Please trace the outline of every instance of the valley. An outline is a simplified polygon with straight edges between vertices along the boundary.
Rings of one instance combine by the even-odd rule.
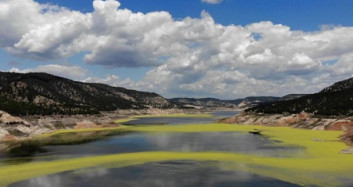
[[[348,186],[353,184],[348,171],[353,169],[352,144],[353,121],[349,114],[337,113],[327,115],[319,110],[313,113],[311,108],[306,108],[299,113],[295,110],[273,110],[279,106],[294,106],[289,103],[299,104],[304,100],[327,98],[346,93],[352,86],[340,83],[317,94],[292,94],[282,97],[248,97],[243,99],[233,100],[182,98],[166,99],[156,94],[129,90],[99,85],[76,82],[45,74],[9,74],[14,76],[11,89],[1,88],[6,90],[2,96],[11,101],[25,107],[22,114],[17,117],[4,111],[0,113],[0,186],[38,186],[42,185],[73,186],[87,185],[87,179],[96,186],[103,185],[99,181],[110,184],[116,183],[130,185],[137,185],[143,180],[148,187],[159,183],[183,186],[204,184],[203,175],[211,175],[207,183],[213,186],[223,186],[254,185],[271,186],[275,184],[286,187],[299,186]],[[115,97],[106,110],[99,111],[103,105],[97,105],[92,101],[75,99],[74,94],[88,94],[73,88],[90,87],[97,90],[88,97],[100,101]],[[51,85],[43,85],[43,89],[31,89],[31,81],[44,81],[49,82],[59,81],[53,85],[67,84],[72,86],[72,92],[45,94],[56,88]],[[67,113],[66,108],[68,99],[77,104],[69,110],[75,113]],[[179,183],[177,175],[181,177],[191,176],[190,181],[184,184]],[[5,102],[1,109],[12,111]],[[139,176],[139,182],[131,178],[122,176]],[[122,98],[124,103],[132,103],[118,108]],[[29,112],[32,106],[39,107],[34,113]],[[38,97],[45,98],[41,104],[36,101]],[[87,107],[98,112],[86,113]],[[134,174],[135,169],[140,171],[139,175]],[[41,113],[42,109],[52,113]],[[180,170],[185,170],[184,174],[180,174]],[[105,89],[98,92],[98,87]],[[56,102],[46,102],[51,99]]]

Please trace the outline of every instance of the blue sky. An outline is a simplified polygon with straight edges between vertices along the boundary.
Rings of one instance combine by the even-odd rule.
[[[331,0],[225,0],[218,4],[211,4],[203,3],[197,0],[120,0],[123,8],[127,8],[135,12],[141,12],[146,13],[154,11],[167,11],[171,13],[174,18],[183,18],[188,16],[193,17],[199,17],[202,10],[205,10],[210,13],[217,23],[228,25],[228,24],[243,25],[266,20],[271,21],[275,23],[287,25],[296,30],[300,30],[311,31],[318,30],[320,25],[331,25],[353,26],[353,19],[348,19],[353,17],[353,1],[349,0],[339,0],[335,1]],[[91,0],[39,0],[36,2],[45,3],[49,3],[70,8],[71,9],[90,13],[93,9]]]
[[[92,0],[4,0],[0,5],[0,24],[4,26],[0,33],[0,70],[17,72],[44,71],[77,80],[106,83],[112,85],[156,92],[168,97],[215,97],[231,99],[252,95],[283,95],[294,92],[313,93],[335,81],[353,76],[351,72],[351,58],[353,54],[352,28],[353,24],[353,0],[224,0],[215,4],[203,2],[199,0],[118,0],[97,0],[95,8]],[[55,9],[51,4],[69,9]],[[140,23],[135,20],[145,20]],[[127,9],[128,14],[122,10]]]

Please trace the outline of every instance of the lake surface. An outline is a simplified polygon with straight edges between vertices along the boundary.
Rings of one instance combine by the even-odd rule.
[[[297,146],[285,146],[264,136],[251,134],[246,132],[138,132],[124,131],[102,138],[89,140],[76,143],[69,143],[53,145],[38,144],[34,145],[26,144],[19,148],[22,152],[28,150],[28,154],[19,154],[15,152],[0,155],[0,166],[47,161],[51,162],[65,159],[117,154],[153,152],[163,151],[170,152],[203,153],[212,152],[245,154],[263,157],[286,158],[299,155],[305,150]],[[142,186],[217,186],[245,186],[249,187],[256,186],[274,186],[293,187],[299,185],[286,182],[278,179],[256,175],[239,164],[243,170],[236,170],[224,169],[227,163],[223,161],[202,161],[180,160],[170,160],[138,164],[121,167],[114,167],[100,166],[57,173],[17,182],[10,185],[12,187],[18,187],[25,186],[32,187],[50,186],[54,187],[69,186]],[[129,125],[136,125],[149,126],[154,124],[165,125],[196,124],[211,123],[221,118],[233,115],[236,111],[213,112],[214,117],[163,117],[141,118],[125,123]],[[67,136],[80,137],[81,133],[66,133]]]
[[[211,113],[213,116],[220,118],[230,117],[235,115],[239,113],[239,111],[215,111]]]
[[[94,168],[61,173],[32,179],[20,182],[10,185],[10,187],[20,187],[24,186],[29,187],[45,187],[49,186],[54,187],[61,187],[65,186],[70,187],[81,187],[102,186],[106,187],[125,186],[134,186],[155,187],[155,186],[178,187],[182,186],[189,187],[190,186],[215,187],[297,187],[297,185],[271,178],[263,177],[245,172],[235,171],[227,171],[219,169],[223,163],[215,162],[176,161],[167,161],[165,162],[158,162],[112,169],[98,168]]]
[[[124,125],[168,125],[189,124],[206,124],[215,122],[220,119],[223,118],[232,116],[240,112],[238,111],[215,111],[210,113],[213,117],[144,117],[121,123]]]
[[[28,157],[21,157],[15,154],[3,156],[0,160],[11,162],[11,160],[14,162],[19,159],[28,158],[29,161],[54,160],[58,159],[111,154],[153,151],[166,151],[189,152],[234,152],[251,154],[261,156],[286,157],[302,151],[300,147],[288,147],[276,145],[274,141],[271,141],[264,137],[247,133],[235,132],[219,132],[197,133],[153,133],[129,132],[99,140],[81,144],[65,145],[39,146],[38,151],[33,153]],[[26,147],[21,148],[26,150]]]
[[[212,123],[218,120],[218,118],[204,117],[199,118],[197,117],[142,117],[137,119],[121,123],[124,125],[169,125],[188,124],[203,124]]]

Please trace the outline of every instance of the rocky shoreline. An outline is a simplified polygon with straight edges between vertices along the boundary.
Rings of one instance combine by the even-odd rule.
[[[115,123],[116,120],[130,118],[128,117],[139,115],[164,115],[182,113],[198,114],[208,112],[207,110],[189,109],[146,109],[142,110],[121,110],[110,112],[101,112],[101,114],[87,115],[49,115],[45,116],[37,115],[33,115],[17,117],[12,116],[6,112],[0,111],[0,141],[10,141],[27,139],[44,133],[50,133],[58,130],[67,129],[101,128],[108,127],[115,127],[120,125]],[[317,130],[338,130],[344,132],[340,139],[349,145],[353,147],[353,117],[333,117],[315,116],[309,113],[291,114],[263,114],[246,112],[242,112],[237,115],[228,118],[220,119],[220,123],[254,125],[277,126],[288,126],[298,128]],[[351,148],[345,152],[353,153],[353,148]]]
[[[100,114],[84,115],[44,115],[46,116],[38,115],[32,115],[17,117],[11,115],[5,112],[0,111],[0,141],[4,141],[19,140],[29,138],[40,134],[53,132],[57,130],[66,129],[74,129],[93,128],[110,127],[119,126],[114,121],[121,119],[127,118],[131,116],[142,115],[161,115],[181,113],[202,113],[207,111],[199,110],[194,110],[190,109],[186,110],[180,109],[144,109],[140,110],[120,110],[109,112],[101,112]]]
[[[349,145],[353,147],[353,117],[339,117],[315,116],[311,114],[307,113],[293,114],[268,114],[248,112],[243,112],[228,118],[221,119],[219,122],[221,123],[236,124],[253,125],[276,126],[280,127],[283,126],[288,126],[296,128],[310,129],[315,130],[335,130],[344,132],[340,139]],[[350,151],[353,153],[353,150]]]

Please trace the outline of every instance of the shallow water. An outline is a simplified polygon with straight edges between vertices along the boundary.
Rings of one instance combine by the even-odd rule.
[[[199,186],[208,187],[212,186],[217,187],[297,187],[297,185],[271,178],[263,177],[245,172],[237,171],[228,171],[220,169],[224,163],[220,162],[206,162],[184,161],[169,161],[165,162],[158,162],[112,169],[104,168],[93,168],[82,170],[78,170],[40,177],[12,184],[10,187],[20,187],[24,186],[29,187],[45,187],[49,186],[54,187],[63,187],[61,186],[74,187],[103,186],[107,187],[120,186],[136,186],[153,187],[157,186],[180,187]]]

